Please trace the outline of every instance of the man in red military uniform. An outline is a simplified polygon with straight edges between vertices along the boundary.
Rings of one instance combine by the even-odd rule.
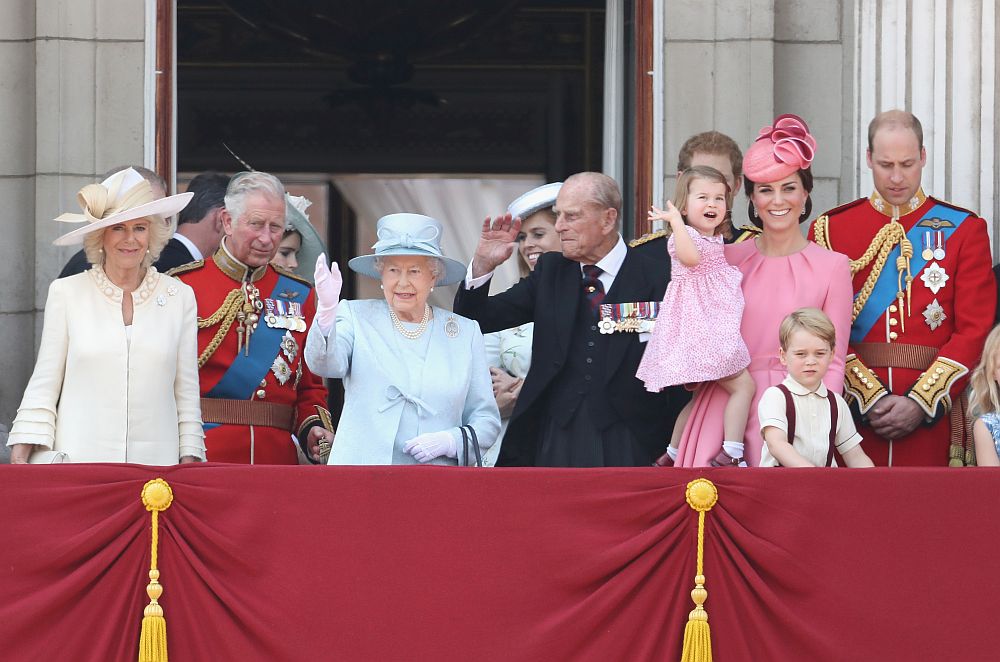
[[[851,260],[855,296],[852,329],[846,367],[845,391],[859,418],[864,450],[878,466],[937,466],[970,464],[972,457],[963,393],[993,322],[996,296],[986,222],[974,213],[925,195],[919,183],[926,158],[920,121],[910,113],[896,110],[878,114],[869,126],[867,159],[876,189],[871,196],[840,206],[817,219],[809,234],[818,244],[847,255]]]
[[[198,339],[202,416],[205,428],[208,461],[268,464],[297,464],[297,454],[291,435],[296,434],[307,454],[321,442],[331,443],[334,434],[321,425],[320,412],[326,405],[327,392],[321,380],[308,369],[303,359],[304,337],[316,311],[310,284],[293,273],[268,264],[277,251],[285,228],[285,192],[280,180],[266,173],[252,172],[237,174],[228,185],[222,219],[225,235],[219,249],[210,258],[181,266],[171,272],[194,289],[197,298],[199,334]]]

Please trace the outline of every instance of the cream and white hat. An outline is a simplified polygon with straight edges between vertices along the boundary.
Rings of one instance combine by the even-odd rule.
[[[88,184],[78,192],[77,199],[84,213],[64,213],[54,220],[65,222],[86,224],[57,238],[53,243],[57,245],[71,245],[81,243],[85,234],[117,224],[150,216],[169,217],[181,211],[190,201],[194,193],[188,192],[156,199],[148,182],[134,168],[127,168],[113,174],[99,184]]]
[[[562,182],[554,182],[537,187],[523,194],[509,204],[507,211],[514,217],[520,217],[523,221],[533,214],[541,210],[552,207],[563,184]]]

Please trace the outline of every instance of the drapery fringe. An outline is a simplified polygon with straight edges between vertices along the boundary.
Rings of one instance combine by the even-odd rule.
[[[698,512],[697,557],[695,587],[690,593],[696,607],[689,613],[689,619],[684,634],[681,662],[712,662],[711,634],[706,611],[703,606],[708,597],[703,570],[705,514],[714,506],[718,499],[717,489],[711,481],[700,478],[688,483],[685,496],[689,506]]]
[[[167,662],[168,658],[167,651],[166,624],[162,607],[158,601],[163,592],[163,588],[159,581],[159,572],[157,568],[158,534],[158,515],[172,504],[173,497],[172,490],[167,482],[160,477],[146,483],[141,493],[141,498],[146,510],[151,512],[151,561],[149,573],[150,582],[146,589],[150,602],[144,609],[139,643],[138,662]]]

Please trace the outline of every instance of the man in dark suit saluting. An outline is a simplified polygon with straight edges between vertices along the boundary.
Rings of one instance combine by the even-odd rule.
[[[645,344],[636,332],[601,333],[598,326],[600,304],[661,301],[669,278],[669,264],[629,251],[619,232],[621,194],[616,181],[600,173],[584,172],[568,177],[558,195],[554,209],[563,253],[542,254],[533,272],[505,292],[489,297],[488,283],[494,269],[511,256],[521,223],[509,215],[486,220],[466,282],[456,295],[455,312],[479,321],[484,333],[535,321],[531,364],[501,449],[498,465],[589,467],[612,466],[648,466],[666,447],[676,415],[685,400],[677,390],[649,394],[635,375]]]

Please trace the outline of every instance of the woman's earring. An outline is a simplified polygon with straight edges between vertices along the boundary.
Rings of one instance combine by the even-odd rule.
[[[431,287],[430,290],[430,292],[433,292],[434,291],[434,287]]]
[[[380,290],[384,290],[384,285],[381,285],[380,283]]]
[[[752,218],[757,218],[757,212],[755,207],[751,202],[750,209],[750,214]]]

